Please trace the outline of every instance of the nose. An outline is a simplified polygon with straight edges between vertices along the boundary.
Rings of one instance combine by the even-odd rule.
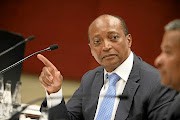
[[[106,40],[105,42],[104,40],[103,50],[106,51],[111,49],[112,47],[111,42]]]
[[[162,54],[161,54],[155,59],[154,63],[157,68],[159,68],[162,64],[163,60],[162,62]]]

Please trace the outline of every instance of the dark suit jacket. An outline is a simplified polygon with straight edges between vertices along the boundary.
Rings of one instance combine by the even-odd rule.
[[[128,96],[128,100],[120,100],[116,113],[115,120],[159,120],[163,118],[167,113],[168,108],[170,104],[174,98],[177,92],[166,87],[161,85],[160,80],[161,80],[158,71],[153,67],[146,63],[140,58],[134,55],[134,60],[132,69],[126,85],[124,89],[123,94]],[[97,68],[86,73],[82,78],[81,84],[72,97],[65,106],[64,102],[63,102],[57,106],[50,109],[50,119],[54,120],[58,119],[66,119],[67,115],[70,120],[93,120],[94,118],[98,102],[98,96],[94,96],[99,94],[104,82],[104,72],[103,67],[97,67]],[[42,105],[45,106],[45,104]]]
[[[180,93],[175,99],[172,104],[168,111],[168,115],[167,120],[180,120]]]

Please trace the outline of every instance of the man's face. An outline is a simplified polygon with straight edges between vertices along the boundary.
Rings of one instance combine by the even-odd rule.
[[[160,55],[156,58],[155,63],[155,64],[158,68],[161,74],[162,80],[162,84],[167,85],[172,88],[177,90],[180,91],[180,31],[176,30],[173,30],[165,32],[164,37],[163,35],[163,40],[161,44],[161,49],[162,51]]]
[[[90,25],[89,30],[89,34],[90,44],[89,44],[91,51],[92,54],[98,63],[104,67],[108,72],[110,72],[117,68],[123,61],[127,59],[130,53],[131,41],[132,43],[131,35],[129,34],[125,36],[123,29],[121,25],[121,21],[119,19],[112,16],[105,15],[98,18]]]

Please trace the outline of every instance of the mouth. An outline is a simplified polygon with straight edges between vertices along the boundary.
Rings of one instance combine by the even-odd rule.
[[[117,56],[116,54],[109,54],[104,56],[103,55],[102,59],[106,59],[111,58]]]

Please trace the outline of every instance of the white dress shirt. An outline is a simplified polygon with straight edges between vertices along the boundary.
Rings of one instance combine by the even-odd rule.
[[[104,68],[104,84],[100,92],[100,96],[102,96],[106,95],[106,93],[108,89],[109,84],[109,80],[106,78],[106,74],[107,72],[109,76],[111,74],[114,73],[118,74],[121,78],[116,84],[115,87],[116,85],[116,96],[118,95],[122,95],[124,89],[128,79],[130,73],[132,69],[133,63],[133,53],[131,52],[129,56],[120,66],[110,73],[108,73]],[[113,110],[111,120],[114,120],[117,109],[120,99],[118,98],[116,98],[115,101]],[[99,109],[104,97],[99,97],[98,105],[97,108],[94,120],[96,120],[96,119]]]
[[[108,73],[104,68],[104,84],[100,92],[97,108],[94,120],[96,119],[100,106],[104,97],[101,96],[104,96],[106,93],[109,85],[109,81],[106,77],[106,73],[110,74],[114,73],[118,74],[121,78],[116,84],[116,96],[122,94],[125,86],[129,77],[130,73],[132,69],[133,63],[133,53],[131,52],[128,58],[117,68],[113,71],[114,72]],[[49,95],[46,90],[47,105],[48,107],[49,108],[53,107],[61,103],[63,97],[62,90],[61,88],[57,93],[53,93]],[[117,98],[116,97],[115,102],[112,114],[111,120],[114,120],[117,109],[117,108],[120,100],[121,99]],[[60,98],[62,99],[57,99],[57,97]]]

